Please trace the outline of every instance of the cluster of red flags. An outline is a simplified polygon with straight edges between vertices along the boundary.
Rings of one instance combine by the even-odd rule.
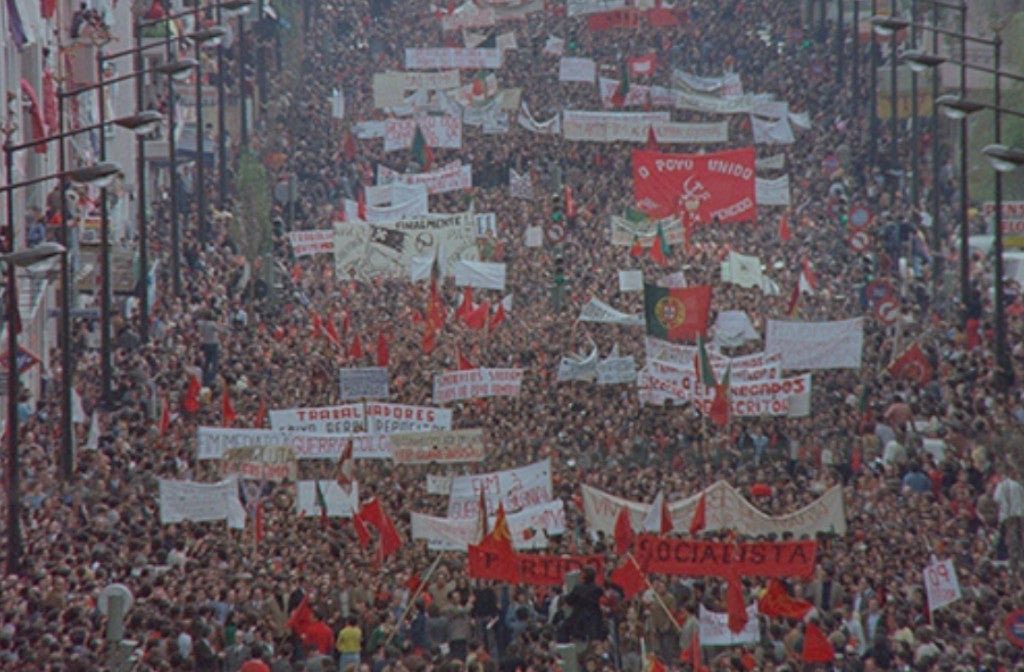
[[[672,252],[668,243],[661,225],[659,224],[652,244],[649,249],[648,253],[651,259],[658,265],[664,267],[668,265],[669,261],[667,255]],[[630,256],[634,258],[640,258],[644,255],[645,249],[638,237],[634,237],[634,241],[630,249]]]
[[[333,319],[329,316],[323,318],[317,311],[310,311],[310,333],[313,340],[324,338],[333,346],[340,349],[344,347],[342,341],[343,336],[347,336],[350,329],[350,317],[347,311],[343,313],[341,335],[337,330]],[[385,334],[382,330],[377,337],[375,349],[375,358],[377,366],[387,366],[390,358],[389,345]],[[360,335],[356,332],[345,351],[348,359],[362,359],[366,353]]]
[[[395,553],[402,547],[402,541],[393,521],[384,510],[378,498],[374,497],[361,505],[359,510],[352,519],[361,547],[365,548],[370,545],[371,539],[367,526],[372,526],[377,530],[379,538],[377,553],[378,560],[382,562]]]

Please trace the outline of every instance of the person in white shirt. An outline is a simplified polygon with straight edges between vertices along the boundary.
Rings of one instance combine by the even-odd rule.
[[[992,496],[998,507],[998,518],[1002,535],[1006,543],[1011,569],[1019,574],[1021,570],[1022,552],[1022,532],[1024,530],[1024,487],[1016,479],[1017,475],[1015,467],[1010,467],[1005,476],[997,485]]]

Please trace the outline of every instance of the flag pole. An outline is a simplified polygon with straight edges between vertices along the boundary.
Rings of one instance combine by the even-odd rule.
[[[414,592],[407,604],[396,624],[396,628],[392,632],[384,643],[383,648],[386,649],[398,632],[399,629],[415,603],[416,599],[427,585],[432,575],[436,569],[441,559],[441,554],[438,554]]]
[[[659,604],[665,612],[671,622],[678,632],[682,632],[682,627],[678,622],[672,612],[658,593],[652,589],[652,593]],[[639,571],[643,572],[643,571],[638,562],[633,555],[632,552],[627,552],[627,558]],[[648,588],[652,588],[650,583],[646,576],[646,573],[644,573],[644,580],[648,587]]]

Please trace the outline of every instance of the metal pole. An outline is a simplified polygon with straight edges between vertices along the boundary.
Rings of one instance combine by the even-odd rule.
[[[869,162],[872,169],[877,165],[877,141],[878,131],[877,88],[878,49],[875,31],[870,29],[870,101],[871,105],[869,131]],[[871,16],[877,16],[877,0],[871,0]]]
[[[206,241],[209,234],[206,221],[206,207],[204,153],[204,132],[202,90],[203,76],[201,46],[199,40],[194,40],[194,52],[195,58],[199,65],[196,70],[195,81],[196,116],[196,178],[194,188],[197,199],[197,222],[200,240]],[[195,14],[195,29],[200,30],[201,8],[197,6]]]
[[[845,37],[843,0],[836,0],[837,15],[836,32],[836,46],[838,66],[837,77],[837,82],[842,86],[845,76]]]
[[[249,149],[249,117],[248,112],[249,103],[246,94],[246,19],[245,14],[239,14],[239,146],[243,152]]]
[[[853,90],[854,94],[852,98],[854,117],[858,116],[860,104],[861,96],[860,66],[862,55],[859,39],[860,19],[860,0],[854,0],[853,5],[853,59],[852,64]]]
[[[968,120],[965,116],[960,122],[960,173],[959,177],[960,189],[960,270],[961,300],[964,307],[968,305],[970,278],[969,226],[968,217]],[[961,54],[960,81],[960,93],[961,99],[966,99],[966,4],[961,8],[960,21],[960,31],[959,35]]]
[[[145,148],[146,139],[142,135],[136,137],[137,153],[136,176],[138,192],[137,212],[140,271],[141,278],[138,284],[140,311],[139,333],[142,344],[148,342],[150,318],[149,293],[149,266],[148,241],[146,221]],[[141,50],[141,29],[137,20],[134,26],[136,52],[134,59],[137,74],[135,80],[137,113],[143,111],[144,62]]]
[[[826,19],[827,9],[827,0],[819,0],[819,33],[823,42],[827,41],[827,23]]]
[[[102,399],[105,405],[112,402],[112,386],[111,337],[110,328],[112,304],[110,263],[109,219],[106,188],[102,188],[100,194],[101,228],[101,312],[100,317],[101,339],[101,369]],[[102,51],[97,51],[99,116],[100,160],[106,161],[106,149],[104,63]]]
[[[920,167],[919,152],[918,93],[918,75],[911,68],[911,146],[910,150],[911,168],[911,202],[914,209],[919,208],[919,175]],[[917,49],[917,0],[912,0],[911,7],[911,49]]]
[[[179,182],[177,168],[176,137],[176,105],[174,81],[173,77],[167,76],[168,100],[168,144],[170,179],[170,227],[172,252],[171,257],[172,284],[174,297],[182,295],[180,228],[178,208],[178,196]],[[170,35],[170,25],[168,24],[165,31],[165,56],[168,62],[177,61],[177,46],[175,42],[173,57],[172,56],[172,43]]]
[[[996,382],[999,389],[1006,390],[1014,381],[1013,365],[1009,355],[1007,340],[1005,307],[1004,305],[1002,208],[1003,194],[1002,171],[995,170],[995,216],[993,241],[994,269],[995,354],[997,371]],[[1001,47],[1002,41],[1000,33],[996,31],[993,42],[994,62],[994,100],[995,104],[994,119],[995,143],[1001,143],[1001,81],[999,72],[1001,65]]]
[[[71,482],[74,477],[75,460],[74,453],[73,398],[74,362],[72,348],[70,305],[72,296],[70,227],[67,205],[66,155],[64,133],[64,103],[65,97],[60,90],[57,97],[59,126],[58,153],[60,177],[61,241],[67,250],[60,258],[60,281],[61,285],[60,328],[62,380],[61,395],[61,448],[60,463],[62,478],[67,482]]]
[[[891,171],[900,171],[899,150],[899,122],[897,88],[897,68],[898,64],[897,51],[897,40],[898,32],[894,31],[890,38],[890,59],[891,63],[890,74],[891,95],[890,106],[890,132],[891,140],[890,153]],[[896,0],[890,0],[890,15],[895,17],[897,13]],[[899,192],[899,178],[894,173],[893,186],[894,194]]]
[[[934,259],[933,278],[933,298],[945,297],[944,285],[945,261],[944,249],[946,241],[945,226],[941,211],[940,188],[941,171],[939,134],[939,110],[934,101],[939,97],[940,84],[939,82],[940,74],[938,66],[932,69],[932,112],[931,116],[932,182],[931,192]],[[932,30],[932,52],[937,54],[939,45],[939,33]],[[937,27],[939,6],[933,3],[932,10],[932,25]]]
[[[19,575],[21,571],[22,540],[21,523],[20,461],[18,439],[17,397],[19,390],[19,380],[17,364],[17,312],[16,269],[14,263],[8,263],[6,268],[7,282],[6,324],[8,337],[7,370],[7,416],[6,420],[7,456],[7,506],[8,512],[7,559],[7,574]],[[13,252],[15,244],[14,192],[7,191],[6,203],[8,252]],[[5,145],[5,166],[8,185],[12,184],[13,166],[13,152]],[[7,145],[11,142],[8,136]]]
[[[217,45],[217,67],[218,73],[217,94],[218,108],[217,112],[218,120],[218,186],[219,208],[223,210],[227,207],[227,152],[225,120],[225,86],[224,82],[225,74],[224,51],[223,41]],[[216,19],[219,26],[222,19],[222,9],[219,1],[216,5]]]

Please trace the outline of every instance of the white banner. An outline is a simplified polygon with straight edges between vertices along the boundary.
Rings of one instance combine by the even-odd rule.
[[[400,173],[379,163],[377,167],[377,182],[381,185],[399,184],[414,185],[423,185],[430,195],[440,194],[472,188],[472,165],[455,161],[439,169],[425,173]]]
[[[564,53],[565,43],[564,39],[552,35],[548,35],[545,45],[543,49],[543,54],[548,55],[560,56]]]
[[[480,7],[471,2],[467,1],[442,18],[442,28],[445,32],[470,28],[477,28],[494,26],[496,22],[495,11],[489,7]]]
[[[712,343],[717,347],[735,348],[745,344],[748,342],[760,340],[760,334],[754,327],[748,315],[743,310],[728,310],[719,312],[713,327],[713,336]]]
[[[526,200],[533,200],[533,191],[531,173],[528,171],[521,175],[514,170],[516,169],[509,167],[509,192],[511,197]]]
[[[562,115],[563,137],[568,140],[585,140],[607,142],[616,141],[610,138],[617,138],[630,133],[629,129],[636,125],[642,125],[645,141],[647,127],[656,122],[671,122],[671,112],[621,112],[565,110]]]
[[[238,496],[238,484],[236,478],[229,478],[216,483],[202,483],[187,481],[159,479],[159,514],[161,524],[170,524],[188,521],[195,522],[226,521],[231,528],[240,529],[244,528],[246,515]]]
[[[775,120],[763,119],[757,116],[749,115],[755,144],[788,145],[795,143],[795,138],[787,115]]]
[[[365,186],[366,203],[368,211],[370,207],[377,208],[385,206],[396,206],[414,200],[426,203],[427,190],[425,186],[419,184],[413,185],[401,183],[385,184],[380,182],[377,186]]]
[[[524,233],[524,246],[527,248],[538,248],[543,247],[543,241],[544,235],[543,228],[539,226],[531,226],[526,229]]]
[[[488,513],[496,512],[499,502],[504,504],[505,511],[509,513],[551,501],[553,496],[552,476],[550,460],[546,459],[522,467],[487,473],[455,476],[452,480],[447,517],[459,520],[477,520],[478,516],[481,490],[484,494]]]
[[[561,57],[559,65],[559,74],[558,78],[560,82],[580,82],[594,84],[596,77],[596,64],[593,59],[580,57]]]
[[[757,602],[746,607],[747,622],[744,628],[738,633],[733,633],[729,627],[728,621],[729,615],[725,612],[715,612],[708,610],[701,604],[699,608],[699,637],[700,645],[706,647],[729,646],[748,644],[757,644],[760,640],[760,632]]]
[[[289,240],[294,255],[298,258],[325,253],[333,253],[334,247],[334,233],[332,229],[324,230],[306,230],[289,232]]]
[[[434,403],[448,403],[454,401],[501,396],[518,396],[522,385],[523,369],[501,368],[480,368],[462,371],[449,371],[434,375],[433,398]]]
[[[637,377],[636,364],[633,356],[618,356],[614,353],[597,364],[597,382],[602,385],[619,384],[630,384],[635,382]]]
[[[561,357],[556,376],[558,382],[585,381],[593,381],[597,378],[598,350],[595,346],[589,355],[583,357],[578,354]]]
[[[618,272],[619,276],[619,292],[636,292],[643,291],[643,280],[644,278],[642,270],[631,269],[629,270],[621,270]]]
[[[339,277],[347,278],[353,276],[363,280],[371,280],[377,277],[407,277],[417,258],[437,257],[445,277],[454,275],[455,264],[460,260],[479,260],[474,214],[468,213],[429,214],[388,223],[367,224],[360,222],[347,222],[335,226],[335,269]]]
[[[374,74],[372,83],[374,102],[374,106],[378,108],[386,108],[402,106],[405,102],[405,91],[412,91],[450,90],[461,86],[459,70],[449,70],[437,72],[414,72],[390,71]]]
[[[617,324],[624,326],[644,326],[644,316],[626,314],[595,298],[591,298],[589,302],[582,308],[577,321]]]
[[[924,579],[926,590],[929,613],[948,605],[961,599],[962,595],[953,561],[950,559],[939,561],[933,559],[932,563],[924,569]]]
[[[768,319],[766,329],[766,350],[781,353],[783,369],[798,370],[860,368],[863,348],[864,322],[863,317],[845,320],[820,322],[791,322]]]
[[[548,536],[565,534],[565,515],[563,501],[556,500],[525,508],[521,511],[507,515],[507,520],[514,547],[518,550],[536,550],[548,547]],[[413,540],[427,540],[429,550],[442,551],[466,551],[468,545],[479,542],[479,527],[477,518],[465,519],[444,518],[413,512],[411,516],[411,536]],[[489,515],[489,529],[493,526],[495,519],[494,515]]]
[[[442,47],[438,48],[405,48],[405,69],[410,70],[464,69],[483,70],[498,70],[502,65],[503,52],[497,48],[491,49],[474,49]]]
[[[755,198],[758,206],[789,206],[791,202],[790,197],[789,175],[785,174],[777,178],[771,179],[755,177]]]
[[[539,122],[533,117],[526,102],[522,100],[517,118],[517,123],[522,127],[534,133],[548,135],[560,135],[562,127],[561,124],[561,116],[557,113],[547,121]]]
[[[383,138],[385,134],[385,121],[381,120],[370,120],[358,122],[353,125],[353,132],[357,138],[362,140]]]
[[[358,483],[353,483],[349,495],[344,491],[335,480],[331,479],[319,480],[321,491],[324,497],[328,517],[351,518],[359,506]],[[316,491],[317,480],[301,480],[296,482],[296,509],[301,516],[309,517],[321,515],[321,508]]]
[[[769,378],[752,381],[730,381],[728,401],[731,415],[739,417],[769,416],[774,417],[798,417],[810,409],[811,374],[804,374],[796,377],[773,379]],[[642,404],[662,405],[669,400],[678,405],[689,402],[703,414],[709,415],[715,394],[714,388],[700,384],[693,370],[688,371],[648,365],[637,376],[638,398]]]
[[[416,119],[389,119],[384,122],[384,152],[410,149],[415,135],[416,128],[419,127],[428,146],[436,148],[461,149],[462,145],[462,120],[456,116],[427,116]]]
[[[842,536],[847,532],[842,487],[837,485],[829,489],[823,496],[797,511],[779,516],[771,516],[762,512],[745,499],[738,491],[725,481],[718,481],[706,488],[706,531],[732,530],[739,535],[759,536],[773,534],[780,538],[786,532],[798,538],[804,535],[813,537],[819,532],[833,533]],[[650,507],[647,503],[636,502],[611,495],[583,483],[582,488],[584,512],[587,527],[591,536],[602,531],[608,539],[613,537],[616,517],[623,506],[628,509],[633,529],[640,529]],[[699,492],[689,497],[670,503],[668,507],[675,530],[687,530],[700,497]]]
[[[717,381],[730,371],[730,379],[733,383],[775,380],[781,379],[781,355],[777,353],[759,353],[733,358],[723,357],[709,349],[709,359]],[[681,346],[692,352],[688,360],[683,362],[679,361],[662,360],[649,356],[644,370],[652,372],[656,375],[682,375],[697,377],[695,369],[698,350],[693,346]]]
[[[452,425],[452,409],[371,401],[365,404],[366,431],[370,434],[388,434],[450,430]]]
[[[636,241],[646,248],[652,246],[660,224],[665,240],[671,245],[679,245],[684,243],[685,236],[681,221],[678,217],[669,217],[658,220],[646,219],[642,221],[632,221],[626,218],[615,215],[611,215],[609,219],[610,229],[610,241],[612,245],[631,247]]]
[[[438,475],[432,474],[428,474],[426,478],[426,490],[427,494],[438,495],[448,495],[450,491],[452,478],[451,474]]]
[[[331,109],[331,117],[337,119],[344,119],[346,110],[344,91],[334,88],[330,99]]]
[[[405,218],[423,216],[428,213],[429,205],[426,191],[421,188],[420,190],[403,192],[410,197],[406,200],[388,205],[371,205],[367,203],[365,207],[365,221],[359,217],[359,207],[357,202],[350,199],[345,199],[343,204],[345,209],[346,222],[335,222],[335,233],[338,227],[357,226],[363,221],[371,223],[379,223],[383,224]],[[380,198],[380,191],[376,194]]]
[[[771,94],[745,94],[738,96],[724,98],[715,96],[676,90],[672,90],[674,108],[682,110],[690,110],[710,114],[749,114],[771,99]]]
[[[506,280],[506,264],[502,263],[471,261],[458,261],[455,266],[455,285],[461,287],[468,286],[476,288],[491,289],[504,291]]]
[[[364,404],[359,403],[333,406],[285,409],[274,409],[267,412],[272,430],[297,431],[326,434],[351,433],[360,433],[366,431]]]
[[[672,85],[681,89],[703,94],[715,93],[722,95],[735,95],[743,92],[738,73],[727,73],[721,76],[715,77],[701,76],[689,73],[680,69],[673,69],[671,80]]]
[[[445,431],[436,431],[394,434],[390,436],[393,461],[397,464],[439,464],[477,462],[483,461],[486,456],[485,438],[483,429],[476,428]]]
[[[730,251],[722,272],[721,281],[730,282],[745,288],[760,288],[762,284],[762,265],[760,260],[757,256],[745,255]]]
[[[769,157],[759,158],[755,159],[755,169],[759,171],[764,170],[780,170],[785,168],[786,162],[786,157],[784,153],[780,153]]]
[[[626,6],[626,0],[566,0],[567,16],[572,17],[607,11],[614,9],[621,8]]]
[[[384,398],[389,397],[389,377],[387,367],[352,367],[339,369],[340,400]]]
[[[349,441],[353,443],[353,459],[391,459],[390,444],[385,435],[371,435],[363,433],[325,433],[256,429],[240,429],[199,426],[197,430],[196,460],[219,460],[231,449],[261,446],[283,446],[292,449],[297,460],[312,459],[338,460]]]

